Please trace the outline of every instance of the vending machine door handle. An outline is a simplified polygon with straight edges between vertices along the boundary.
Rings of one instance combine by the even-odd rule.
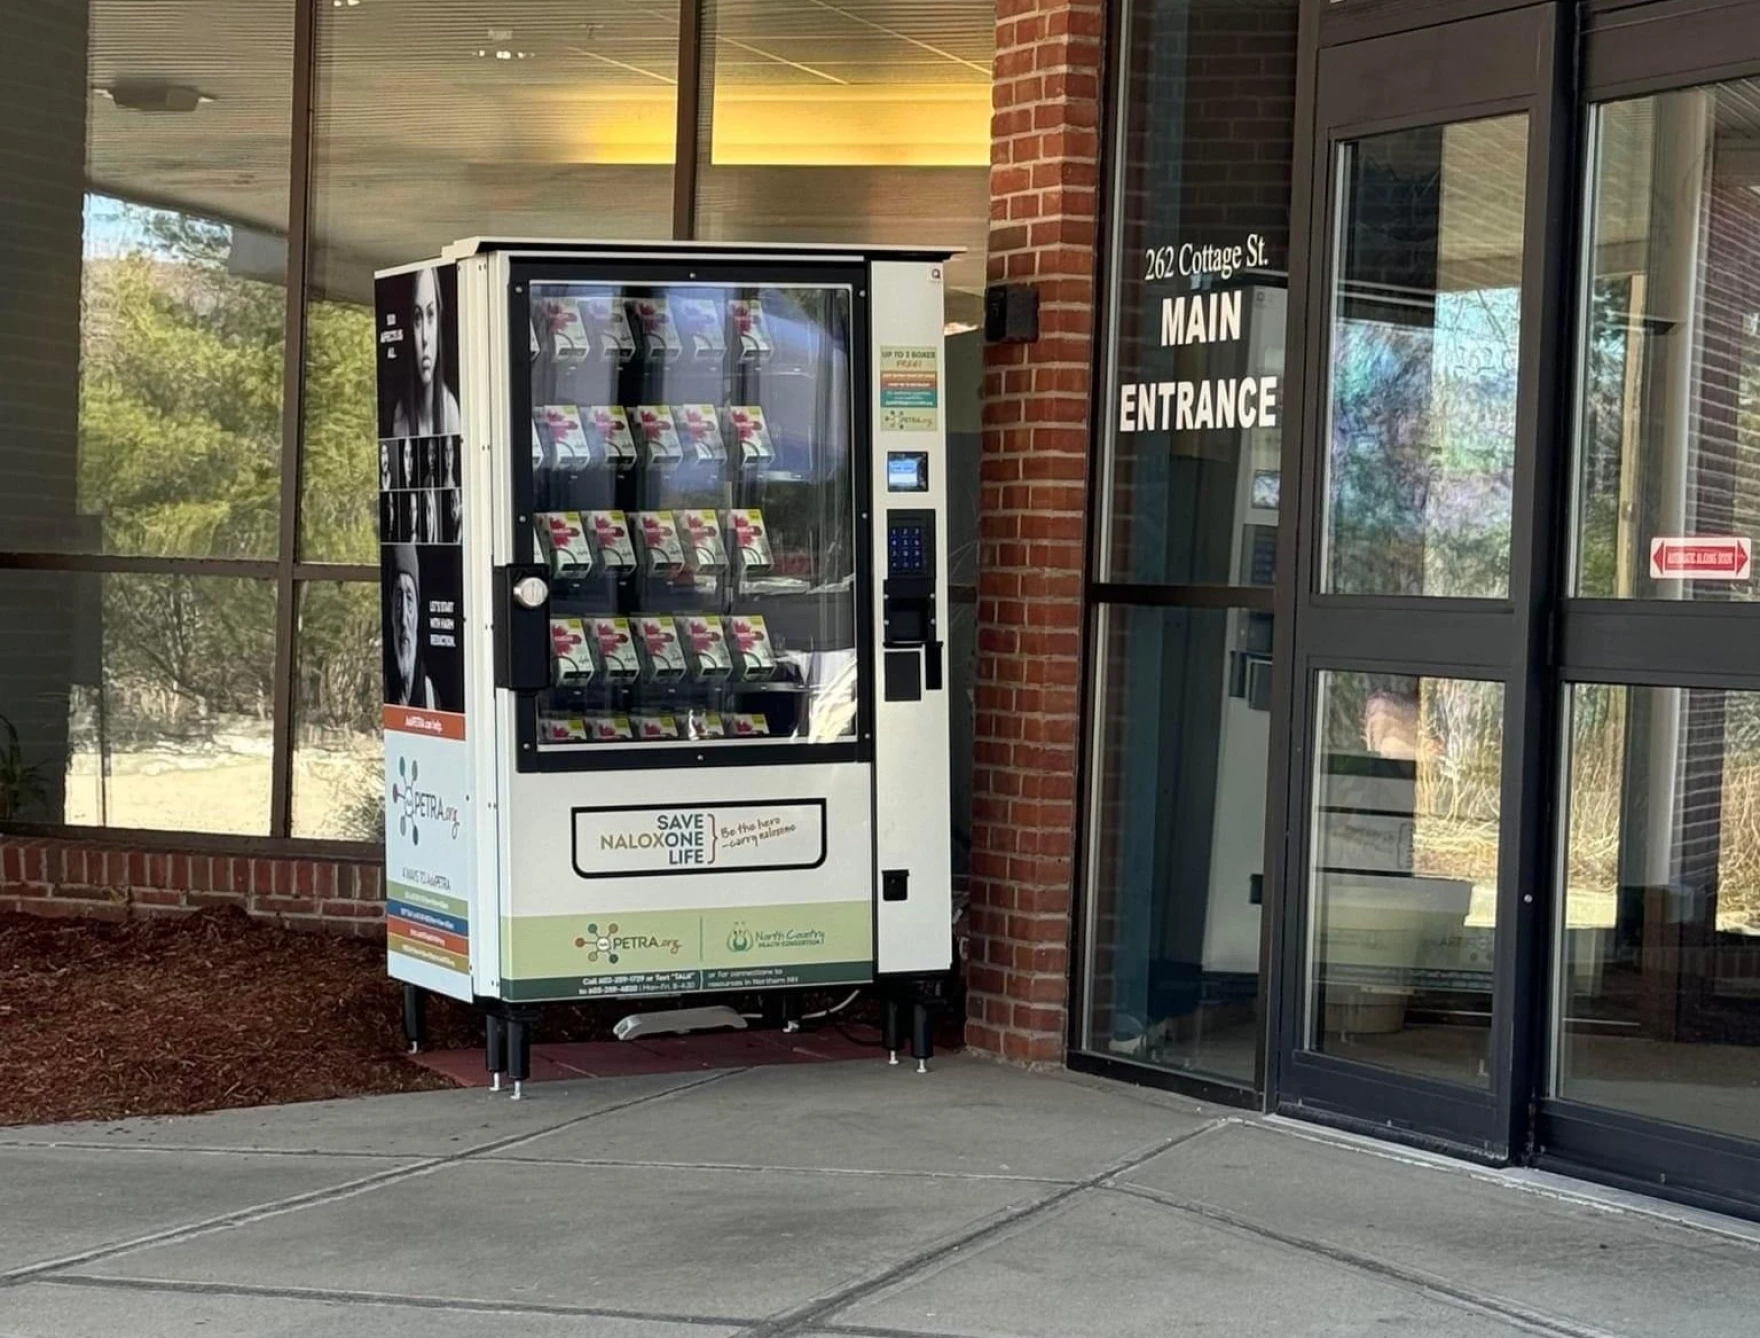
[[[924,645],[924,687],[926,691],[939,691],[943,689],[943,641],[933,640]]]
[[[497,688],[519,692],[535,692],[549,686],[551,677],[548,573],[542,565],[516,564],[495,569],[495,605],[494,642]]]

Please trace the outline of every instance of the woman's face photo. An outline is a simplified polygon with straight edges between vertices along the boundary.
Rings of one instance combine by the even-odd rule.
[[[390,488],[391,465],[390,447],[384,442],[379,442],[379,451],[380,486],[382,491]]]
[[[414,486],[416,472],[415,467],[415,444],[412,440],[406,439],[402,444],[403,474],[402,482],[405,487]]]
[[[425,389],[432,386],[436,368],[438,339],[439,301],[437,275],[433,269],[420,271],[416,281],[412,325],[417,371],[420,384]]]

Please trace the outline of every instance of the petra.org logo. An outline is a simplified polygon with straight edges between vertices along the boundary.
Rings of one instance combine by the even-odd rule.
[[[398,779],[391,786],[392,805],[398,814],[398,831],[400,836],[407,836],[413,844],[420,845],[422,825],[437,823],[455,839],[458,835],[461,821],[457,807],[446,802],[437,792],[418,790],[419,762],[401,756],[398,760]]]
[[[614,923],[608,924],[602,934],[597,923],[589,923],[586,927],[587,937],[577,937],[574,944],[578,948],[588,948],[588,961],[597,962],[602,956],[610,963],[615,964],[620,959],[614,950],[614,937],[618,932],[618,926]]]

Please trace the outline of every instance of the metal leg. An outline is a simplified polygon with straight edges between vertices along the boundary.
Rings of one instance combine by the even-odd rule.
[[[883,1043],[889,1052],[889,1064],[895,1066],[899,1063],[898,1056],[901,1045],[902,1030],[901,1021],[901,1005],[897,996],[889,992],[884,999],[883,1026]]]
[[[507,1018],[507,1042],[508,1070],[513,1082],[512,1100],[523,1099],[523,1083],[530,1077],[530,1016],[516,1011]]]
[[[490,1012],[485,1015],[486,1043],[485,1047],[486,1067],[491,1076],[490,1091],[499,1092],[502,1087],[502,1077],[507,1068],[507,1020],[498,1012]]]
[[[424,1049],[427,1043],[426,992],[416,985],[407,982],[403,983],[403,1029],[410,1053],[417,1053]]]
[[[925,1000],[919,999],[912,1003],[911,1055],[917,1062],[917,1070],[919,1074],[927,1072],[927,1063],[933,1054],[933,1041],[929,1007]]]

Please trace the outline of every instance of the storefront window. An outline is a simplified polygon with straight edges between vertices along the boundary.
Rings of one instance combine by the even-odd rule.
[[[11,549],[182,557],[271,558],[277,550],[294,4],[289,0],[236,0],[223,27],[212,24],[212,6],[188,3],[141,7],[93,2],[56,4],[31,14],[0,104],[6,123],[0,265],[15,337],[0,347],[0,397],[8,419],[0,441],[0,543]]]
[[[1503,685],[1482,681],[1326,671],[1318,681],[1310,885],[1313,900],[1308,1045],[1329,1054],[1471,1085],[1487,1086],[1501,828],[1500,809],[1504,728]]]
[[[1760,80],[1745,80],[1604,105],[1594,114],[1591,216],[1577,469],[1579,524],[1574,591],[1583,597],[1753,601],[1752,540],[1760,528],[1760,418],[1753,409],[1760,389],[1760,276],[1755,249],[1760,233],[1760,198],[1753,190],[1751,113]]]
[[[1328,593],[1499,598],[1508,595],[1515,449],[1527,118],[1511,116],[1396,132],[1344,144],[1338,154],[1339,223],[1335,242],[1325,526],[1320,588]]]
[[[1108,242],[1111,268],[1105,484],[1106,511],[1101,580],[1124,583],[1272,586],[1279,509],[1291,166],[1294,150],[1297,4],[1292,0],[1137,0],[1128,5],[1116,140],[1115,224]]]
[[[450,7],[444,24],[435,24],[427,0],[375,0],[371,5],[318,8],[308,323],[302,556],[312,560],[371,563],[377,556],[373,396],[372,276],[375,269],[432,257],[453,240],[475,235],[609,239],[671,236],[679,38],[675,13],[666,20],[610,0],[540,7],[513,14],[490,0]]]
[[[1089,809],[1084,881],[1087,914],[1083,1048],[1109,1058],[1176,1069],[1247,1087],[1255,1081],[1259,977],[1278,524],[1288,497],[1282,479],[1287,276],[1298,3],[1293,0],[1134,0],[1124,5],[1113,135],[1102,421],[1098,599],[1091,621]]]
[[[1569,689],[1566,757],[1568,824],[1562,861],[1557,994],[1560,1004],[1554,1090],[1559,1097],[1752,1139],[1760,1130],[1760,910],[1760,692],[1582,684]]]
[[[1208,1073],[1251,1084],[1255,1066],[1267,752],[1270,727],[1271,615],[1243,610],[1110,607],[1101,610],[1095,660],[1099,677],[1094,708],[1097,731],[1088,881],[1093,930],[1087,1045],[1101,1054]]]

